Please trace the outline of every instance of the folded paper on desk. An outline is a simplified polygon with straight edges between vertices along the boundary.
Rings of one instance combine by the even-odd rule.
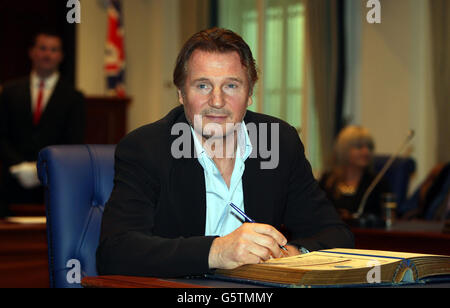
[[[342,285],[363,285],[372,283],[393,284],[404,282],[412,283],[419,282],[423,279],[435,276],[439,277],[450,274],[450,256],[445,256],[370,250],[342,249],[332,249],[313,252],[297,256],[269,260],[264,263],[252,265],[245,265],[232,270],[216,270],[216,278],[224,277],[228,279],[233,279],[272,284],[282,284],[296,286],[319,286]]]

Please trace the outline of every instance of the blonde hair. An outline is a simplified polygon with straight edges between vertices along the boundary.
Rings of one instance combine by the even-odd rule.
[[[336,140],[334,148],[333,167],[341,167],[347,165],[348,161],[348,153],[351,148],[360,144],[367,145],[372,151],[374,146],[374,142],[372,137],[367,129],[363,127],[359,126],[351,125],[353,126],[348,126],[341,130]]]
[[[332,167],[330,175],[327,180],[325,184],[328,189],[332,188],[336,184],[342,180],[344,173],[344,168],[348,163],[348,154],[350,149],[355,146],[362,145],[367,145],[371,149],[372,153],[374,148],[374,143],[373,139],[371,135],[367,129],[360,126],[353,125],[343,128],[337,137],[334,147],[334,150],[332,160]],[[337,191],[334,193],[339,194]]]

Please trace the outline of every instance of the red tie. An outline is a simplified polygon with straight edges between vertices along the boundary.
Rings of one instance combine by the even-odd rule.
[[[39,86],[39,90],[36,104],[36,108],[34,112],[33,119],[33,123],[34,125],[38,125],[42,114],[42,106],[43,96],[44,84],[44,80],[41,80]]]

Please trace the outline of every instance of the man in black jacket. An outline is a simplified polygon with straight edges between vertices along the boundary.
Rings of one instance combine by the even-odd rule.
[[[246,110],[252,102],[251,94],[257,77],[254,61],[248,46],[238,35],[228,30],[214,28],[196,34],[185,44],[179,55],[174,73],[174,82],[178,89],[179,100],[182,105],[174,109],[163,119],[135,130],[121,141],[116,150],[114,188],[104,212],[100,242],[97,252],[97,265],[100,274],[111,274],[168,277],[173,277],[205,273],[217,268],[233,268],[245,264],[258,263],[273,257],[278,257],[333,247],[353,247],[353,237],[313,178],[310,166],[305,157],[303,146],[295,129],[284,121]],[[250,223],[231,207],[231,202],[258,223]],[[288,252],[281,251],[284,245]]]
[[[84,101],[82,94],[60,79],[58,68],[63,58],[61,38],[57,34],[49,32],[42,32],[35,36],[34,43],[29,52],[32,63],[32,71],[30,76],[8,84],[4,88],[0,95],[0,160],[2,164],[0,183],[1,192],[0,197],[4,205],[0,211],[0,215],[6,215],[6,205],[13,203],[43,203],[43,193],[37,178],[36,162],[39,150],[49,145],[82,143],[84,139],[84,128],[85,124]]]

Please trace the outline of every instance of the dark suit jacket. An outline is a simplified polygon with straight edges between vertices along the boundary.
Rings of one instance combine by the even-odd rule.
[[[48,145],[73,144],[83,143],[84,139],[85,115],[84,99],[81,93],[60,79],[57,83],[37,126],[33,125],[32,116],[30,86],[30,78],[27,77],[6,85],[0,95],[0,160],[2,164],[2,179],[3,185],[18,185],[9,175],[8,170],[10,166],[26,161],[36,161],[40,150]],[[12,189],[5,188],[7,192]]]
[[[206,216],[206,197],[204,172],[196,157],[174,159],[171,154],[171,143],[180,136],[170,136],[171,127],[177,123],[187,123],[182,106],[173,109],[164,119],[140,128],[131,133],[120,142],[116,149],[114,189],[104,211],[100,243],[97,252],[97,266],[100,274],[112,274],[169,277],[208,273],[208,255],[214,237],[204,236]],[[244,120],[246,124],[279,123],[280,151],[279,166],[275,169],[260,170],[261,157],[246,159],[243,177],[244,205],[246,213],[256,221],[287,230],[292,244],[312,250],[334,247],[353,247],[353,235],[342,222],[313,177],[310,166],[305,158],[303,146],[295,129],[286,123],[272,117],[248,111]],[[190,131],[191,150],[195,151]],[[258,146],[253,143],[253,147],[256,151]]]
[[[60,79],[56,85],[54,90],[42,115],[40,123],[36,126],[33,125],[32,116],[30,86],[30,78],[28,77],[5,86],[0,96],[0,159],[8,166],[14,165],[26,161],[36,161],[38,152],[43,148],[50,145],[69,144],[83,143],[85,122],[84,99],[81,93],[77,91]]]

